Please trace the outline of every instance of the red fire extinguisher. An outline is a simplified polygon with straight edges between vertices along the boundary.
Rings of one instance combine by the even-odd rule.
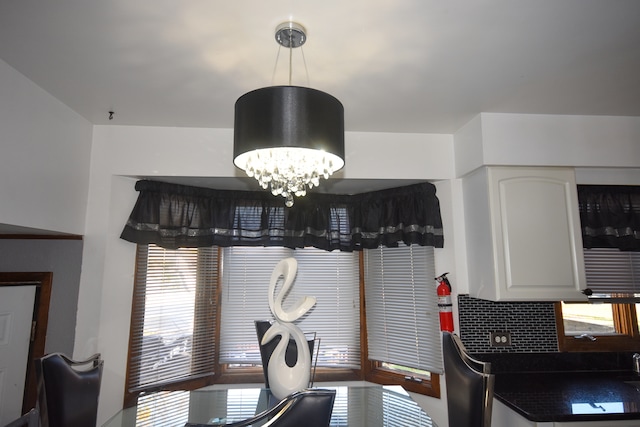
[[[435,279],[439,284],[437,288],[438,302],[440,323],[441,331],[453,332],[454,329],[452,307],[451,292],[452,289],[446,275],[450,273],[445,273],[435,278]]]

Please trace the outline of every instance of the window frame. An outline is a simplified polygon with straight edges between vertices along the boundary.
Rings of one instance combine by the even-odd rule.
[[[368,360],[368,350],[366,320],[366,305],[364,289],[364,252],[358,251],[359,273],[358,283],[360,298],[359,314],[361,331],[360,338],[360,369],[334,368],[317,368],[314,379],[315,382],[360,381],[364,380],[384,385],[401,385],[408,391],[440,398],[440,375],[431,372],[430,378],[421,378],[417,376],[408,376],[404,373],[383,367],[381,362]],[[264,379],[262,367],[230,367],[219,362],[220,340],[220,327],[222,307],[222,276],[221,271],[222,248],[217,247],[216,260],[218,264],[218,273],[211,297],[215,298],[215,323],[211,328],[210,342],[214,342],[215,354],[211,355],[211,363],[213,374],[208,376],[171,383],[165,383],[134,392],[128,390],[130,370],[129,365],[133,356],[131,343],[128,350],[124,405],[125,408],[136,404],[138,396],[143,392],[165,390],[192,390],[213,384],[262,383]],[[138,304],[145,303],[138,300],[140,293],[137,288],[146,284],[138,282],[138,260],[140,256],[140,243],[136,252],[136,269],[132,307],[130,331],[130,344],[132,339],[142,333],[143,323],[139,316],[135,316],[133,308]]]
[[[562,352],[609,352],[640,351],[640,334],[637,317],[636,308],[634,304],[612,304],[614,324],[617,333],[602,335],[593,334],[595,341],[587,339],[577,339],[572,335],[565,335],[564,321],[561,302],[555,303],[556,324],[559,350]]]

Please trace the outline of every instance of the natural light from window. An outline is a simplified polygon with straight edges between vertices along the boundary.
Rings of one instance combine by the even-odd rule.
[[[595,335],[616,334],[613,316],[613,309],[611,304],[568,303],[562,302],[562,311],[564,323],[565,335],[579,335],[584,334]]]
[[[405,374],[406,376],[418,378],[423,379],[427,379],[427,380],[431,378],[431,372],[424,370],[407,367],[400,365],[384,362],[380,364],[382,368],[401,373]]]

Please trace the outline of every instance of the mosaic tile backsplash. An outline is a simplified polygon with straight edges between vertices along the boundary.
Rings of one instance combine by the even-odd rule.
[[[554,302],[495,302],[473,298],[461,293],[458,298],[459,321],[460,329],[459,334],[465,346],[470,353],[533,353],[558,352],[554,306]],[[511,346],[495,347],[490,345],[490,335],[491,331],[509,331],[511,335]]]

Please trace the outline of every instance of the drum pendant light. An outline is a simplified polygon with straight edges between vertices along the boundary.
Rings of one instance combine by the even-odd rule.
[[[320,178],[326,178],[344,166],[344,108],[338,99],[319,90],[291,85],[291,53],[293,49],[302,46],[306,40],[305,28],[291,21],[277,26],[276,39],[280,45],[289,48],[289,85],[265,87],[244,94],[235,102],[234,137],[234,164],[259,182],[263,189],[270,188],[272,194],[284,196],[286,207],[292,207],[295,197],[305,196],[307,190],[319,185]]]

